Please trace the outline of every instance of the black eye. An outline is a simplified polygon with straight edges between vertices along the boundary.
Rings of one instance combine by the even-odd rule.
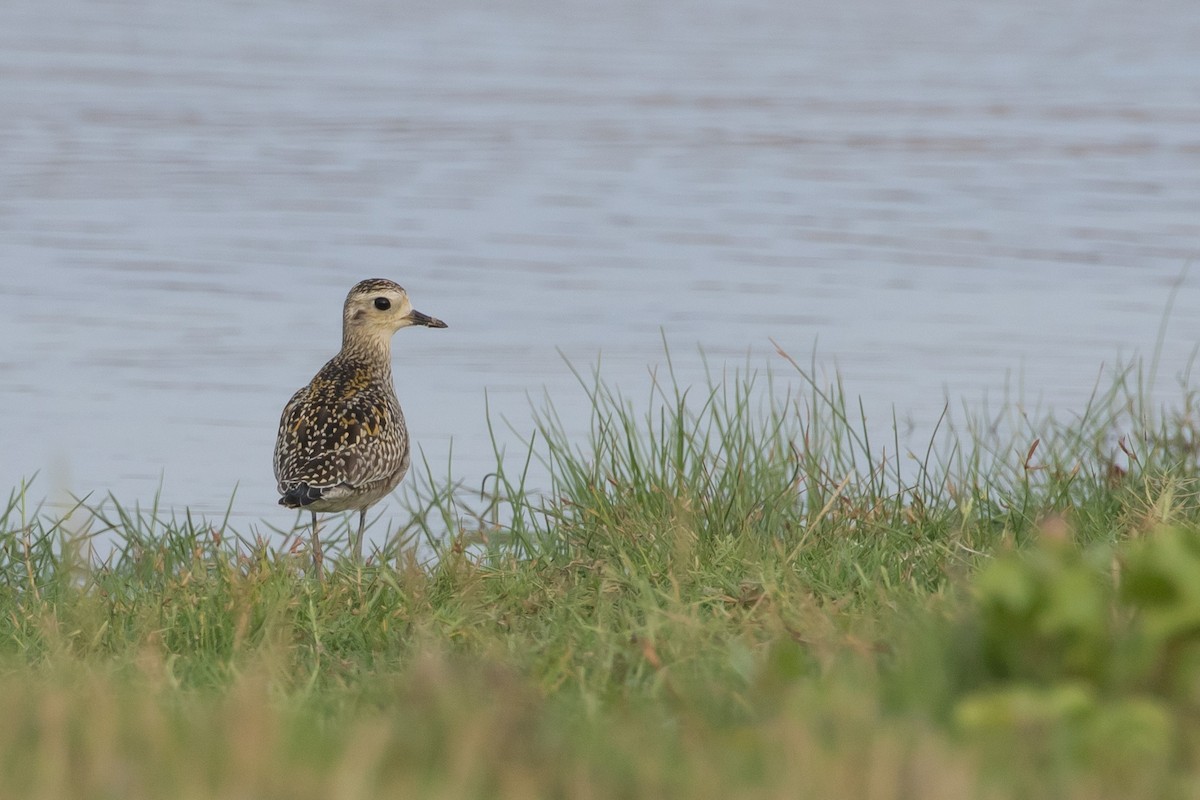
[[[374,300],[374,305],[377,309],[382,310],[388,310],[391,305],[390,300],[384,297],[379,297]]]

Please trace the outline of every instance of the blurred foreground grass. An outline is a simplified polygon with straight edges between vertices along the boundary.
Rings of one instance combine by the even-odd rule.
[[[1182,798],[1200,795],[1200,471],[1192,392],[1170,408],[1148,408],[1139,371],[1125,370],[1066,422],[1010,405],[993,417],[945,424],[922,453],[875,441],[838,385],[823,387],[794,362],[790,395],[773,379],[733,375],[689,392],[662,375],[639,403],[584,375],[594,411],[589,441],[569,441],[550,406],[540,413],[522,458],[500,457],[486,497],[425,477],[414,495],[413,523],[363,569],[342,562],[323,586],[305,576],[306,553],[214,523],[106,502],[54,516],[33,505],[25,489],[13,492],[0,526],[0,798],[293,797],[297,798],[444,797]],[[536,492],[522,478],[534,458],[551,474],[552,486]],[[99,558],[87,546],[99,534],[116,543]],[[418,560],[417,535],[437,557]]]

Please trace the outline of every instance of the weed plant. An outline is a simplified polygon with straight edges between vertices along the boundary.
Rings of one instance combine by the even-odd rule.
[[[590,435],[577,441],[549,402],[538,411],[516,457],[504,451],[496,430],[497,464],[482,493],[424,472],[409,493],[410,518],[364,567],[339,559],[322,585],[309,577],[301,530],[250,530],[110,499],[51,514],[22,486],[9,496],[0,521],[0,797],[23,797],[813,797],[817,798],[1192,797],[1200,790],[1200,532],[1195,395],[1184,385],[1176,407],[1152,407],[1141,367],[1123,369],[1070,419],[1030,414],[1014,401],[991,417],[946,414],[927,444],[875,440],[861,406],[781,351],[788,378],[747,372],[713,377],[702,387],[680,385],[669,363],[638,400],[605,383],[598,371],[579,375],[591,407]]]

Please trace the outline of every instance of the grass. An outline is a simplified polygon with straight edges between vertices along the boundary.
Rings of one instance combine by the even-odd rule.
[[[573,441],[550,403],[539,412],[519,454],[500,453],[483,495],[424,474],[413,479],[412,524],[366,568],[339,561],[323,585],[306,576],[307,553],[208,521],[105,501],[56,516],[37,507],[25,486],[13,491],[0,521],[0,797],[450,797],[1183,798],[1200,790],[1200,510],[1195,395],[1185,386],[1175,407],[1151,409],[1140,369],[1124,369],[1073,417],[1030,416],[1014,402],[991,418],[946,415],[930,443],[915,452],[871,436],[861,408],[783,353],[788,380],[746,374],[714,376],[706,387],[682,387],[667,367],[639,400],[622,395],[596,375],[579,375],[592,406],[590,437]],[[88,544],[98,536],[116,543],[98,559]],[[528,485],[535,470],[551,476],[544,492]]]

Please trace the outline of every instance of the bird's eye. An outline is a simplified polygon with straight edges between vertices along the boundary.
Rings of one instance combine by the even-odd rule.
[[[391,304],[390,300],[384,297],[379,297],[374,299],[374,306],[381,311],[390,309]]]

